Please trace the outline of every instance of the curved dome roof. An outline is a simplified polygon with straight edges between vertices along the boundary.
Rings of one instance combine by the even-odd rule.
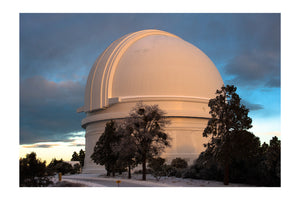
[[[97,59],[92,68],[89,75],[85,91],[85,104],[81,111],[89,112],[107,107],[112,103],[121,101],[121,99],[143,97],[157,97],[155,98],[173,97],[209,99],[215,96],[215,91],[223,85],[222,79],[217,69],[213,63],[203,52],[193,45],[174,35],[160,30],[144,30],[126,35],[113,42]]]

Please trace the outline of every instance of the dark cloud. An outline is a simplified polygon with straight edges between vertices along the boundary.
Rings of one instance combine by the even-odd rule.
[[[272,87],[280,87],[280,62],[279,57],[275,56],[272,52],[256,51],[251,52],[245,52],[247,53],[237,55],[227,63],[224,69],[225,73],[234,77],[232,81],[236,83],[241,86],[255,87],[259,86]]]
[[[83,105],[84,89],[84,85],[77,82],[68,81],[57,83],[45,80],[43,77],[31,77],[21,82],[20,87],[20,143],[22,144],[27,143],[44,142],[49,139],[52,141],[59,141],[67,139],[69,137],[68,133],[82,130],[80,124],[81,119],[83,118],[83,114],[76,113],[77,108]]]
[[[247,108],[251,111],[255,111],[264,109],[263,105],[259,104],[257,104],[251,103],[245,100],[242,100],[241,103],[247,107],[245,108]]]
[[[269,79],[268,82],[266,82],[265,86],[269,88],[277,88],[275,87],[280,88],[281,86],[281,82],[280,77],[273,77]]]
[[[243,87],[280,87],[280,14],[242,14],[240,17],[233,20],[233,27],[236,32],[234,35],[234,41],[237,50],[225,64],[223,69],[225,74],[231,77],[230,82]]]
[[[80,147],[85,147],[85,143],[81,143],[83,144],[71,144],[71,146]]]

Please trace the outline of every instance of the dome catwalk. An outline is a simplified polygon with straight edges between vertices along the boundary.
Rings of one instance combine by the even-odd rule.
[[[98,57],[89,73],[85,91],[84,106],[77,109],[77,112],[85,112],[87,117],[82,120],[82,127],[86,129],[86,152],[85,163],[83,173],[93,173],[104,171],[104,167],[95,165],[90,157],[93,151],[95,145],[100,136],[104,131],[106,123],[110,120],[118,120],[126,118],[131,110],[137,102],[141,101],[149,105],[158,104],[160,108],[166,112],[166,116],[171,120],[171,124],[167,127],[166,131],[172,139],[171,145],[162,156],[169,162],[176,157],[180,157],[185,159],[191,164],[199,155],[204,149],[203,145],[208,139],[202,136],[203,131],[210,117],[209,112],[208,103],[209,99],[214,98],[216,90],[220,88],[223,84],[222,79],[217,69],[213,63],[203,52],[193,45],[170,33],[158,30],[144,30],[128,34],[116,40]]]

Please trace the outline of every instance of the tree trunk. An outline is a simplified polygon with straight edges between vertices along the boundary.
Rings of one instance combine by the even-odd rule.
[[[112,171],[112,176],[115,177],[115,166],[113,164]]]
[[[142,174],[143,172],[142,180],[146,180],[146,158],[143,159],[142,168]]]
[[[128,169],[128,179],[131,179],[131,169],[129,164]]]
[[[224,168],[224,185],[228,185],[229,183],[229,164],[230,163],[226,162]]]

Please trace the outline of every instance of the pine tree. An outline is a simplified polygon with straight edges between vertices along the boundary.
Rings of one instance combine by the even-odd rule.
[[[228,186],[229,180],[229,173],[230,165],[233,159],[245,156],[252,154],[251,153],[250,149],[254,149],[253,146],[259,145],[259,140],[253,134],[247,131],[252,127],[252,119],[248,115],[249,110],[245,106],[241,104],[241,99],[236,92],[236,88],[232,85],[227,85],[226,87],[222,86],[221,90],[216,91],[217,96],[213,99],[210,100],[208,105],[210,108],[211,119],[209,120],[208,124],[203,133],[203,136],[206,137],[211,136],[210,142],[204,145],[212,152],[213,157],[223,166],[224,170],[224,184]]]
[[[105,131],[104,132],[100,137],[95,146],[93,154],[92,153],[91,158],[96,164],[105,165],[107,172],[107,176],[108,174],[109,176],[112,171],[113,177],[115,174],[116,168],[118,157],[118,156],[114,150],[114,146],[115,146],[119,139],[116,133],[116,126],[115,121],[111,120],[111,121],[106,123]]]
[[[81,149],[79,152],[79,156],[78,156],[80,163],[81,167],[85,166],[84,165],[85,153],[86,152]]]
[[[79,161],[79,156],[77,152],[75,151],[74,151],[72,156],[71,161]]]

